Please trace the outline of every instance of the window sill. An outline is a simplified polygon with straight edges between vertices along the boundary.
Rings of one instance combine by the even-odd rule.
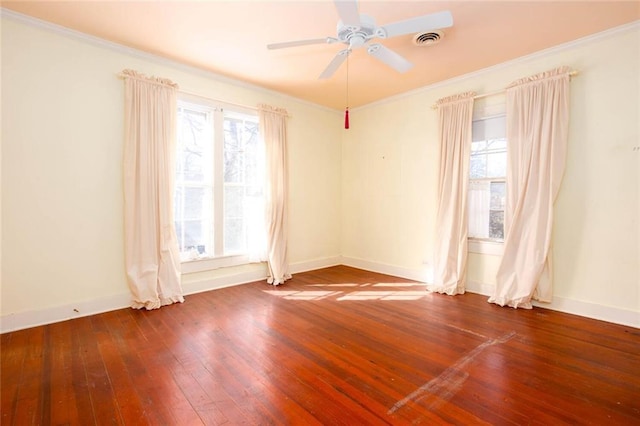
[[[504,251],[504,242],[485,241],[481,240],[469,239],[468,242],[468,251],[472,253],[493,255],[498,256],[502,256]]]
[[[226,256],[211,258],[205,258],[182,261],[181,264],[182,273],[185,274],[213,270],[221,268],[242,265],[250,263],[248,255],[233,255],[231,256]]]

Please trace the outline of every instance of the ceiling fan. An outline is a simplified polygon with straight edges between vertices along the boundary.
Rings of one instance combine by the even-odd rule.
[[[331,77],[354,49],[367,46],[367,53],[399,72],[403,73],[409,70],[413,65],[412,63],[397,53],[379,43],[370,43],[374,38],[384,39],[407,34],[435,30],[452,26],[453,20],[451,13],[446,11],[420,16],[378,27],[373,17],[359,13],[357,0],[333,0],[340,19],[338,23],[336,37],[329,37],[268,44],[267,49],[277,49],[316,44],[325,44],[341,43],[348,46],[337,53],[333,59],[320,75],[319,79],[326,79]]]

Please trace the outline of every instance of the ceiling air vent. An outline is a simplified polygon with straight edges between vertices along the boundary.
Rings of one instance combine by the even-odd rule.
[[[444,33],[441,31],[432,31],[416,34],[413,38],[413,43],[417,46],[427,46],[435,44],[440,42],[444,36]]]

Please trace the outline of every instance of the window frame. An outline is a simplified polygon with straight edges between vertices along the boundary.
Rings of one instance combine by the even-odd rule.
[[[217,269],[225,267],[244,265],[251,263],[248,253],[240,253],[224,254],[224,192],[225,188],[224,175],[224,127],[225,111],[234,114],[254,116],[259,126],[258,113],[253,109],[210,99],[191,94],[179,93],[177,101],[178,109],[182,106],[192,106],[197,109],[208,110],[212,112],[213,162],[213,182],[212,186],[213,220],[213,255],[200,257],[193,259],[181,259],[182,273],[191,273]]]

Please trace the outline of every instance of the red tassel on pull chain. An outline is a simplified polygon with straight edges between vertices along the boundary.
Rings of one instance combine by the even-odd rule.
[[[349,106],[348,108],[349,102],[349,57],[351,52],[349,48],[346,54],[346,105],[345,112],[344,127],[345,129],[349,129]]]

